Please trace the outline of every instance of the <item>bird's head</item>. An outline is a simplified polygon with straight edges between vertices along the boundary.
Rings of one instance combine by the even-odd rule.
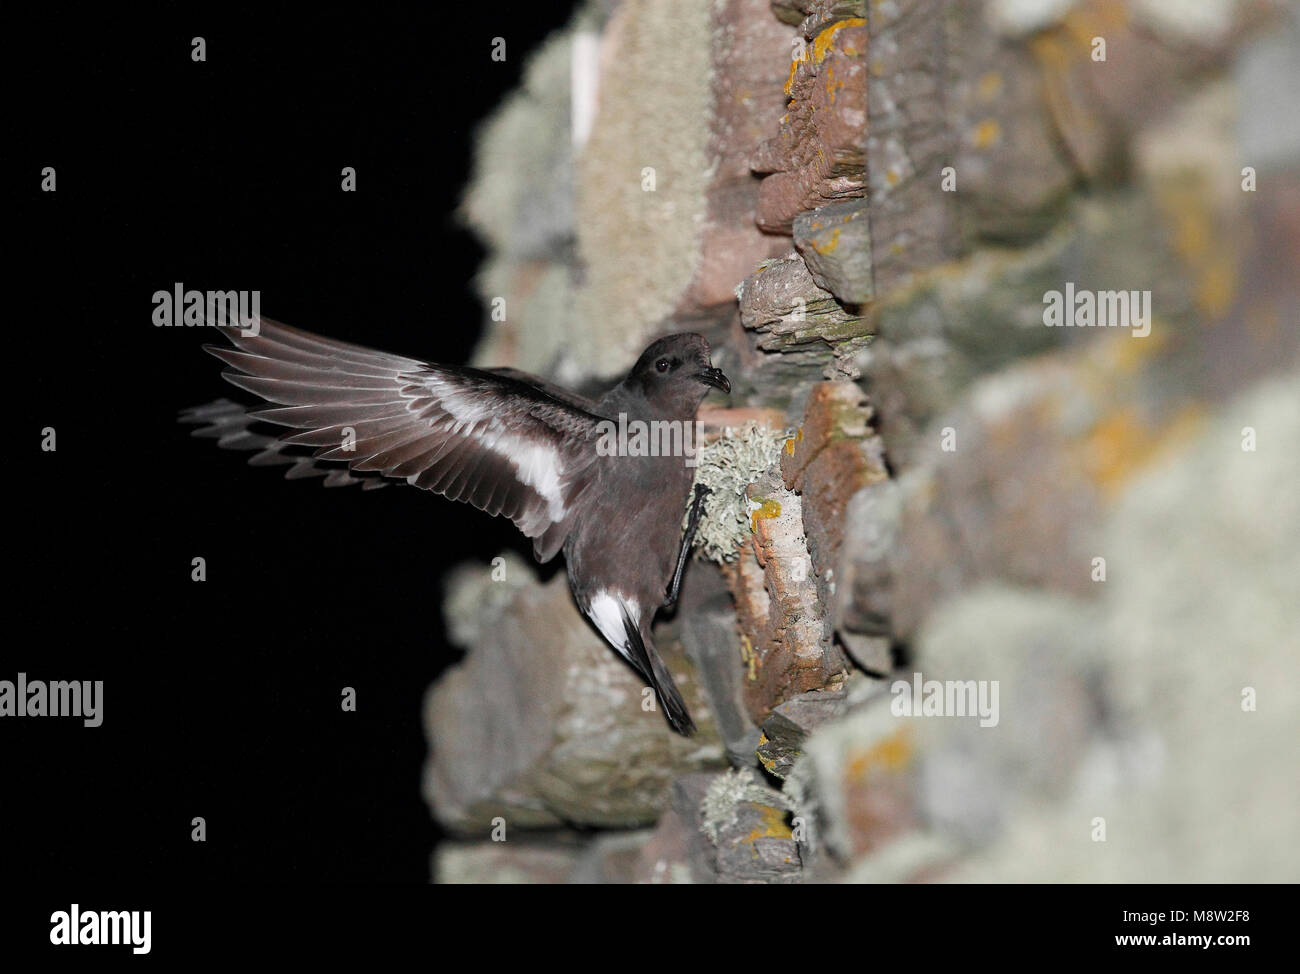
[[[726,375],[711,364],[709,344],[700,334],[680,333],[666,336],[655,341],[644,351],[625,380],[625,384],[640,391],[649,402],[670,411],[676,406],[688,407],[692,413],[711,387],[730,393],[730,383]]]

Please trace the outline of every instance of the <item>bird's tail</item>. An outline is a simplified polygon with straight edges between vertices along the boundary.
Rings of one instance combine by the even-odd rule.
[[[642,637],[639,628],[625,612],[623,619],[631,657],[643,674],[651,683],[659,697],[669,722],[675,731],[686,736],[692,735],[696,729],[674,680],[652,643]]]

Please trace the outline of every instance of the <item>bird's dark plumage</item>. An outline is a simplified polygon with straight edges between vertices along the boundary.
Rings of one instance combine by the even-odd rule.
[[[273,405],[253,412],[226,399],[182,413],[181,421],[200,424],[194,435],[217,438],[220,446],[255,451],[253,465],[288,464],[288,478],[324,476],[326,486],[410,484],[509,518],[533,541],[536,558],[544,563],[563,548],[575,600],[597,629],[656,688],[672,727],[687,734],[695,728],[680,695],[651,638],[651,624],[672,583],[682,540],[680,526],[694,474],[683,455],[609,456],[596,448],[602,432],[620,421],[691,423],[709,387],[730,390],[727,378],[711,364],[707,341],[695,334],[670,335],[651,344],[623,380],[597,400],[584,397],[517,370],[444,366],[335,341],[262,318],[256,330],[221,329],[234,347],[205,346],[228,366],[225,379]],[[287,427],[296,432],[274,437],[252,429],[256,421]]]

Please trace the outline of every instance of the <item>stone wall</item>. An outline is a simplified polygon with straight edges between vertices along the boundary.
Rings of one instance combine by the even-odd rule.
[[[1286,3],[1157,0],[628,0],[592,4],[532,58],[522,90],[485,126],[463,212],[490,249],[477,285],[486,305],[505,299],[505,320],[490,319],[478,358],[580,384],[614,378],[654,333],[700,330],[733,382],[732,408],[706,414],[714,437],[779,435],[778,459],[743,488],[749,528],[732,549],[691,565],[678,609],[656,633],[702,732],[683,740],[645,706],[640,682],[580,619],[559,576],[544,584],[522,561],[459,569],[445,610],[468,657],[429,692],[427,793],[435,816],[458,837],[435,853],[434,876],[444,880],[735,882],[976,880],[1294,881],[1300,877],[1300,778],[1293,773],[1300,709],[1294,674],[1300,619],[1300,283],[1299,14]],[[1150,292],[1150,317],[1126,327],[1047,327],[1048,295],[1066,290]],[[997,686],[997,719],[900,716],[900,689],[918,679]],[[573,133],[573,106],[596,103],[590,132]]]

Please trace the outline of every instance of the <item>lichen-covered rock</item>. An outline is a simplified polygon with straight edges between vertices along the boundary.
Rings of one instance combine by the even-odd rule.
[[[865,14],[866,0],[771,0],[772,13],[782,22],[799,27],[801,34],[810,41],[827,26],[841,20],[863,18]]]
[[[819,379],[838,375],[857,378],[854,356],[868,344],[872,330],[867,318],[841,306],[831,293],[818,286],[800,255],[792,251],[783,257],[766,261],[737,287],[741,323],[746,330],[755,333],[757,349],[766,354],[766,362],[755,369],[754,392],[760,396],[774,387],[784,392],[784,402],[804,391],[802,387]]]
[[[859,200],[832,204],[799,215],[794,219],[793,234],[796,248],[804,260],[810,275],[818,286],[832,293],[841,304],[863,304],[872,298],[871,245],[866,201]]]
[[[865,488],[888,480],[882,441],[870,427],[871,411],[861,388],[851,382],[825,382],[814,387],[806,403],[803,419],[780,459],[783,484],[801,495],[803,525],[820,601],[825,606],[829,628],[851,654],[858,648],[867,660],[868,647],[855,639],[844,623],[853,588],[851,584],[840,592],[847,566],[842,550],[852,498]],[[867,661],[877,668],[887,664],[888,650],[885,646],[883,661],[879,649]]]
[[[660,715],[640,712],[639,681],[579,622],[561,586],[456,587],[449,615],[470,656],[433,697],[431,784],[443,822],[475,833],[495,814],[515,826],[657,825],[546,850],[459,849],[461,875],[498,860],[500,874],[588,882],[1293,879],[1295,777],[1276,774],[1297,731],[1284,666],[1296,577],[1292,493],[1294,394],[1269,385],[1216,421],[1225,404],[1268,375],[1295,375],[1300,307],[1300,143],[1275,99],[1293,86],[1295,21],[1275,2],[1125,0],[716,0],[628,0],[583,11],[577,29],[600,32],[599,116],[576,158],[551,132],[567,109],[561,38],[528,70],[526,90],[475,165],[484,176],[465,205],[490,242],[479,293],[510,299],[482,349],[493,359],[570,381],[619,372],[653,330],[701,330],[733,384],[728,437],[712,429],[700,480],[720,487],[697,540],[714,565],[694,564],[659,639],[696,715],[722,738],[671,739]],[[1149,334],[1044,325],[1044,296],[1066,287],[1151,291]],[[912,676],[998,684],[998,722],[894,714],[892,686]],[[690,772],[727,759],[744,773]],[[1106,843],[1089,836],[1099,818],[1111,826]]]
[[[446,884],[554,884],[567,882],[583,851],[582,844],[573,837],[554,841],[448,842],[441,844],[434,855],[433,876],[435,882]]]
[[[644,709],[653,698],[639,679],[586,623],[573,604],[563,575],[542,586],[521,563],[507,564],[506,575],[523,575],[521,582],[492,581],[489,568],[461,574],[448,598],[448,612],[479,612],[468,631],[474,635],[465,660],[446,673],[427,695],[426,720],[432,755],[426,771],[426,795],[437,818],[448,828],[463,834],[486,833],[499,816],[509,828],[547,827],[567,822],[608,826],[644,825],[654,821],[665,804],[667,788],[676,775],[697,768],[723,765],[724,755],[714,729],[709,703],[676,641],[669,636],[658,644],[701,731],[691,739],[673,733],[657,709]],[[496,597],[496,585],[513,588],[507,596]]]
[[[783,242],[763,233],[754,221],[760,182],[748,166],[753,147],[778,125],[783,105],[782,88],[787,76],[785,64],[791,48],[792,32],[768,13],[766,0],[725,0],[714,5],[711,30],[712,73],[710,122],[710,181],[705,191],[706,207],[696,246],[699,254],[694,276],[682,298],[677,313],[707,312],[718,308],[727,316],[734,310],[734,288],[760,261],[776,256],[784,250]]]
[[[791,774],[786,790],[794,789],[800,797],[796,813],[816,823],[814,838],[825,845],[838,860],[845,863],[867,856],[914,832],[920,824],[916,796],[918,776],[914,735],[917,729],[891,714],[888,696],[875,695],[846,714],[820,726],[804,744],[805,755]]]
[[[1292,488],[1300,474],[1294,442],[1300,441],[1300,378],[1293,371],[1244,395],[1180,449],[1128,485],[1105,526],[1103,545],[1114,573],[1098,594],[1099,621],[1092,646],[1107,674],[1102,684],[1114,739],[1102,741],[1078,764],[1073,786],[1058,796],[1020,803],[996,842],[971,851],[947,878],[978,882],[1293,882],[1300,874],[1300,819],[1278,811],[1300,805],[1300,779],[1289,771],[1300,730],[1300,703],[1289,644],[1300,625],[1300,605],[1292,596],[1300,571],[1300,496]],[[1256,451],[1241,449],[1242,428],[1250,426],[1260,434]]]
[[[688,855],[694,883],[792,883],[801,879],[802,858],[788,821],[789,802],[783,794],[763,784],[751,769],[737,769],[719,774],[692,774],[678,780],[673,791],[673,810],[688,836]]]
[[[773,707],[792,696],[839,682],[848,671],[848,663],[832,640],[825,608],[821,602],[803,529],[802,506],[799,495],[783,487],[776,476],[768,475],[751,486],[753,536],[749,552],[724,568],[735,602],[746,668],[745,701],[752,720],[761,723]]]
[[[981,30],[982,3],[954,3],[950,8],[948,30],[951,80],[945,95],[951,143],[952,190],[965,236],[1030,241],[1051,227],[1062,214],[1066,196],[1078,176],[1044,107],[1045,93],[1039,65],[1023,45],[1002,40],[989,30]],[[932,187],[945,189],[937,174],[931,174]]]
[[[715,724],[724,744],[729,762],[735,766],[753,765],[760,733],[745,707],[744,687],[747,669],[742,656],[741,642],[729,594],[718,570],[711,565],[699,564],[689,568],[683,587],[680,612],[681,640],[710,699]]]
[[[988,585],[935,608],[917,637],[912,669],[925,680],[981,682],[990,689],[985,699],[991,716],[912,718],[918,747],[918,800],[928,826],[968,845],[996,839],[1020,805],[1031,797],[1061,798],[1067,794],[1096,739],[1116,729],[1107,727],[1103,691],[1108,653],[1102,615],[1094,603],[1046,592]]]
[[[750,484],[775,467],[788,436],[783,423],[773,425],[770,417],[781,415],[768,412],[769,419],[763,425],[754,419],[745,419],[740,426],[711,430],[706,427],[705,442],[697,456],[695,485],[708,491],[697,527],[694,545],[701,558],[720,564],[735,561],[752,533],[751,502],[746,493]],[[688,515],[683,514],[683,527],[687,525]]]
[[[817,727],[841,715],[847,704],[847,691],[841,688],[832,690],[812,691],[794,697],[777,706],[763,724],[762,737],[757,747],[758,759],[766,771],[779,778],[785,778],[803,752],[807,739]]]
[[[840,19],[822,29],[810,43],[796,50],[785,91],[790,100],[775,137],[759,146],[750,163],[756,172],[768,174],[759,189],[758,223],[765,231],[790,234],[794,218],[800,213],[841,199],[864,196],[866,185],[864,149],[867,124],[866,85],[867,30],[864,18]]]
[[[867,83],[869,127],[866,141],[874,290],[877,297],[888,295],[907,284],[915,273],[939,265],[958,249],[953,194],[940,191],[941,168],[949,157],[951,141],[945,106],[947,77],[944,0],[897,0],[891,3],[867,3],[867,16],[870,39]]]

